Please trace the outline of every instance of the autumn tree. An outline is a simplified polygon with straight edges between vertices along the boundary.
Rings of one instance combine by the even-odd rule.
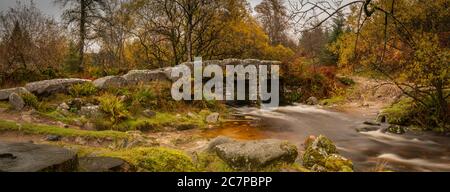
[[[450,75],[449,71],[450,59],[448,37],[450,29],[448,25],[450,16],[448,0],[424,1],[396,0],[387,0],[375,1],[369,0],[348,2],[334,6],[323,1],[309,1],[299,0],[292,4],[294,17],[301,26],[309,22],[311,17],[321,19],[313,28],[321,25],[341,11],[347,8],[351,8],[351,14],[348,18],[351,32],[346,33],[339,39],[337,44],[339,56],[339,62],[340,66],[364,67],[378,73],[389,80],[407,96],[414,100],[417,108],[421,109],[422,118],[417,113],[414,122],[424,127],[437,127],[442,131],[449,131],[449,107],[448,102],[450,95]]]
[[[0,71],[1,79],[7,81],[20,82],[26,80],[35,80],[45,78],[50,78],[54,77],[59,73],[61,64],[65,53],[65,37],[59,27],[53,19],[42,14],[35,6],[33,0],[29,5],[25,5],[18,2],[15,7],[0,15]]]
[[[129,29],[131,25],[129,10],[127,10],[124,6],[127,1],[121,0],[105,0],[105,3],[101,10],[102,12],[102,17],[98,20],[97,24],[93,27],[93,31],[95,32],[97,39],[96,43],[98,44],[99,50],[97,54],[97,61],[100,66],[106,71],[102,72],[106,75],[112,70],[126,69],[130,67],[126,61],[125,48],[126,43],[130,36]]]
[[[73,30],[77,33],[78,45],[79,71],[84,71],[84,60],[86,45],[86,41],[89,40],[95,39],[96,37],[93,29],[98,21],[101,17],[101,8],[105,6],[105,0],[55,0],[55,3],[59,4],[66,9],[63,14],[62,18],[65,20],[67,25],[72,26]]]
[[[315,29],[303,31],[301,34],[299,45],[302,49],[302,51],[305,55],[306,56],[313,59],[315,64],[317,64],[319,60],[318,60],[321,55],[326,48],[326,46],[328,38],[328,31],[321,26],[317,27],[313,28]]]
[[[257,17],[262,26],[264,30],[268,35],[272,45],[278,45],[280,44],[287,45],[288,38],[287,36],[288,24],[288,20],[287,9],[285,5],[283,0],[263,0],[260,4],[255,7],[255,11],[257,12]]]

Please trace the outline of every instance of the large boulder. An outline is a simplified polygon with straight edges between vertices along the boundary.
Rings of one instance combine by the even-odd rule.
[[[103,77],[93,81],[94,86],[98,88],[99,89],[103,89],[114,88],[123,87],[127,85],[127,80],[124,78],[120,76],[106,76],[108,77]]]
[[[66,79],[59,79],[47,80],[29,83],[25,85],[25,88],[29,91],[35,94],[40,95],[47,95],[56,93],[60,93],[67,92],[70,86],[77,84],[91,82],[90,80],[73,78],[70,78]]]
[[[86,172],[125,172],[132,171],[131,167],[128,163],[123,160],[119,158],[107,157],[84,157],[79,159],[79,171]]]
[[[39,145],[28,143],[4,143],[0,142],[0,172],[67,172],[76,171],[78,167],[78,162],[77,153],[60,147],[47,145]]]
[[[222,136],[218,136],[210,141],[207,146],[206,149],[207,152],[216,152],[217,146],[221,145],[222,144],[234,142],[236,141],[228,137]]]
[[[25,103],[21,96],[16,93],[13,93],[9,95],[9,103],[15,110],[20,111],[25,107]]]
[[[240,141],[226,143],[215,146],[217,155],[229,165],[234,168],[238,169],[247,170],[256,170],[267,166],[272,164],[276,164],[282,162],[291,163],[295,162],[298,154],[297,147],[285,141],[278,140],[272,139],[266,140],[259,140],[255,141],[239,142]]]
[[[156,70],[134,70],[130,71],[126,74],[122,76],[127,82],[128,84],[132,85],[136,85],[140,83],[146,83],[156,81],[161,81],[168,80],[168,79],[164,70],[158,70],[160,69]]]
[[[10,94],[15,93],[21,95],[19,94],[29,93],[28,90],[23,87],[18,87],[16,88],[4,89],[0,90],[0,100],[8,100],[10,95]]]

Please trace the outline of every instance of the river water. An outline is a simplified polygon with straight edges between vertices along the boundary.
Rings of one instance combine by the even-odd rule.
[[[368,127],[362,122],[375,119],[376,111],[364,110],[347,112],[335,111],[314,106],[299,105],[282,107],[272,111],[244,107],[238,109],[239,113],[249,119],[255,119],[251,121],[233,122],[227,123],[221,128],[216,129],[205,132],[206,136],[213,137],[219,135],[223,135],[239,139],[256,139],[271,138],[289,140],[301,148],[304,141],[309,135],[323,135],[331,139],[337,146],[340,153],[354,162],[356,171],[374,171],[376,167],[383,167],[386,169],[396,171],[450,171],[450,138],[436,135],[432,133],[408,133],[403,135],[399,135],[375,131],[358,133],[355,128]]]

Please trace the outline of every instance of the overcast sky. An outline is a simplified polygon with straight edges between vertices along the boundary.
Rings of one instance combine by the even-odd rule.
[[[59,5],[54,5],[53,0],[35,0],[34,3],[35,3],[37,8],[41,10],[44,14],[54,17],[55,19],[59,19],[59,18],[61,14],[61,7],[60,9]],[[6,11],[10,8],[15,6],[16,4],[16,0],[5,0],[0,0],[0,11]],[[30,0],[17,0],[19,2],[28,4],[32,1]]]
[[[55,5],[52,0],[34,0],[34,4],[35,3],[37,8],[39,8],[42,12],[59,20],[59,18],[61,14],[61,8],[59,5]],[[0,0],[0,11],[7,11],[10,7],[14,7],[16,3],[16,1],[18,1],[29,4],[32,0]],[[249,0],[253,7],[257,5],[262,0]]]

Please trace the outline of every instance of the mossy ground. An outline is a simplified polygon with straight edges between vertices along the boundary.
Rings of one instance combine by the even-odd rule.
[[[328,106],[339,104],[341,104],[345,102],[346,100],[345,96],[339,95],[338,96],[334,96],[330,98],[322,100],[320,102],[321,105]]]
[[[98,130],[107,130],[128,131],[132,130],[151,131],[161,131],[168,127],[177,129],[198,128],[207,128],[209,125],[205,120],[207,116],[213,112],[219,112],[221,117],[226,116],[228,110],[223,103],[212,101],[174,101],[170,96],[170,84],[163,82],[155,82],[148,85],[141,85],[130,87],[117,88],[106,90],[100,90],[94,89],[90,84],[76,85],[70,88],[70,94],[56,94],[48,97],[40,98],[39,104],[34,104],[36,109],[41,117],[73,125],[89,122],[94,123]],[[69,112],[62,113],[55,108],[63,102],[68,103],[75,98],[80,99],[85,103],[89,103],[95,105],[99,105],[104,117],[100,118],[95,118],[83,117],[77,114],[77,109],[71,108]],[[142,112],[145,110],[151,110],[157,114],[153,117],[148,117]]]
[[[152,148],[135,148],[127,150],[109,152],[109,153],[102,154],[102,156],[117,157],[125,160],[140,169],[140,171],[159,172],[192,172],[197,170],[191,158],[185,152],[173,149],[166,148],[160,147],[154,147]]]
[[[402,99],[388,107],[383,110],[381,113],[387,117],[387,122],[391,124],[395,124],[400,125],[407,123],[410,120],[413,107],[413,100],[409,98],[404,98],[406,99]]]
[[[103,138],[122,139],[128,137],[126,133],[115,131],[92,131],[73,129],[63,128],[55,126],[49,125],[42,125],[27,123],[19,123],[10,121],[0,120],[0,132],[5,131],[19,132],[27,134],[46,135],[55,135],[67,137],[75,137],[98,138]]]

